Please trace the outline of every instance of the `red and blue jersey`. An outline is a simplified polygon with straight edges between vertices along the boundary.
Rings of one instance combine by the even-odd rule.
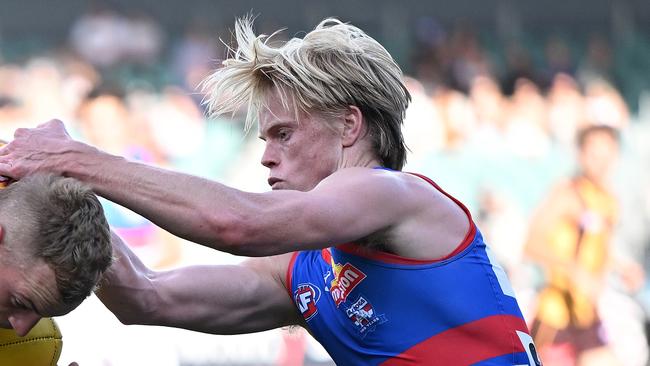
[[[373,251],[352,243],[321,250],[295,252],[288,270],[287,283],[296,306],[303,316],[310,332],[326,349],[338,365],[354,365],[540,365],[533,343],[513,291],[503,269],[498,265],[471,218],[468,210],[454,199],[466,212],[470,221],[470,229],[464,240],[452,254],[439,260],[427,261],[409,259],[383,252]]]

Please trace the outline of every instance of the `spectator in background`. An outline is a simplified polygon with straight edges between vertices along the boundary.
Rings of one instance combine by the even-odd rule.
[[[452,57],[449,59],[446,72],[449,78],[449,85],[454,88],[464,93],[468,92],[471,86],[472,82],[477,76],[491,73],[491,65],[479,43],[478,37],[473,29],[468,24],[460,24],[452,34],[449,43],[449,49]]]
[[[78,113],[79,131],[83,139],[107,151],[127,156],[133,160],[159,165],[167,165],[164,156],[155,143],[150,126],[149,121],[135,121],[136,116],[125,102],[122,91],[105,88],[99,88],[91,92],[81,104]],[[158,228],[151,222],[133,212],[107,200],[101,199],[108,220],[115,232],[128,240],[129,244],[143,259],[147,263],[156,268],[164,267],[177,261],[178,254],[177,243],[171,236]]]
[[[72,49],[78,53],[81,57],[97,67],[104,68],[113,66],[121,60],[123,43],[128,36],[125,32],[127,28],[125,18],[112,9],[104,5],[94,2],[92,8],[85,14],[75,21],[71,28],[70,37],[70,42]]]
[[[541,85],[543,89],[547,89],[555,76],[560,73],[572,76],[572,78],[575,74],[575,67],[570,49],[565,38],[557,36],[553,36],[548,39],[547,40],[544,48],[546,64],[541,72]]]
[[[504,132],[505,142],[510,151],[518,156],[529,158],[541,158],[548,155],[549,147],[549,139],[547,127],[547,103],[538,86],[533,82],[525,78],[521,78],[516,81],[514,91],[510,99],[509,107],[505,117],[506,125]]]
[[[132,11],[126,16],[125,32],[127,36],[124,40],[122,47],[123,59],[127,62],[142,66],[149,66],[154,64],[158,61],[164,42],[164,35],[158,23],[149,15],[142,11]]]
[[[594,80],[602,80],[614,85],[617,83],[612,56],[613,52],[607,38],[601,35],[592,35],[588,41],[587,52],[583,60],[580,64],[577,71],[577,77],[581,84],[585,85]]]
[[[586,85],[585,92],[585,111],[587,120],[593,123],[608,125],[618,129],[626,128],[629,122],[629,111],[621,95],[608,83],[602,80],[595,80]]]
[[[501,82],[501,88],[505,96],[510,96],[514,94],[517,82],[521,79],[525,79],[537,84],[539,80],[538,73],[533,64],[533,62],[528,50],[518,43],[514,42],[507,45],[505,54],[506,58],[506,68],[507,70]]]
[[[171,67],[175,81],[185,89],[194,92],[201,81],[205,79],[218,64],[217,60],[225,55],[220,54],[219,43],[214,41],[214,37],[209,28],[202,19],[195,19],[190,25],[180,40],[172,47],[171,54]],[[204,95],[192,93],[192,97],[202,98]]]
[[[406,141],[409,141],[409,148],[412,154],[416,156],[423,156],[441,150],[445,143],[445,134],[444,125],[441,120],[437,107],[427,94],[424,86],[416,79],[405,77],[404,83],[411,96],[412,100],[405,115],[403,132]]]
[[[148,15],[142,12],[134,11],[124,15],[103,4],[94,4],[92,8],[72,25],[70,33],[70,43],[74,51],[83,58],[95,66],[105,70],[122,63],[144,66],[152,64],[157,61],[163,46],[164,35],[158,23]]]
[[[573,147],[573,143],[575,140],[576,131],[580,129],[579,124],[585,122],[585,107],[584,98],[575,79],[566,74],[560,73],[555,75],[552,81],[547,95],[548,109],[548,130],[554,142],[560,145],[561,148],[568,150]]]
[[[609,126],[595,125],[583,129],[578,135],[578,172],[572,179],[557,184],[533,217],[525,250],[530,258],[540,264],[546,275],[546,285],[539,295],[536,314],[531,330],[545,362],[554,365],[620,365],[608,344],[606,334],[599,316],[598,301],[604,287],[606,276],[614,269],[623,268],[615,261],[610,259],[611,249],[610,241],[617,214],[617,200],[608,188],[609,174],[617,158],[619,147],[619,136],[617,130]]]
[[[450,88],[440,88],[433,98],[438,108],[441,122],[444,125],[442,130],[445,134],[443,150],[451,152],[457,152],[466,146],[468,139],[471,135],[476,125],[476,120],[471,103],[465,94]]]

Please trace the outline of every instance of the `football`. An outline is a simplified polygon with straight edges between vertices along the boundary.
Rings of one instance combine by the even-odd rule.
[[[61,353],[62,345],[62,336],[60,331],[54,320],[50,318],[42,318],[26,336],[22,337],[17,336],[13,329],[0,329],[0,364],[3,366],[56,366]]]

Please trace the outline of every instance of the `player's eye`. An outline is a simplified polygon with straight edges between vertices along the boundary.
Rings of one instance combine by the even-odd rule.
[[[25,304],[20,301],[20,300],[16,298],[12,298],[12,305],[17,308],[24,309],[26,309],[27,308]]]
[[[278,138],[282,141],[286,141],[290,138],[291,134],[289,130],[283,129],[278,132]]]

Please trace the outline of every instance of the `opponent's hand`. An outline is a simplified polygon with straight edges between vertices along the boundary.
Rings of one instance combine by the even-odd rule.
[[[35,128],[20,128],[15,131],[14,136],[14,140],[0,148],[0,175],[18,179],[30,174],[37,172],[46,172],[58,174],[62,173],[59,169],[61,165],[57,163],[57,159],[60,159],[62,155],[70,150],[72,145],[75,141],[70,137],[61,121],[54,119]]]

